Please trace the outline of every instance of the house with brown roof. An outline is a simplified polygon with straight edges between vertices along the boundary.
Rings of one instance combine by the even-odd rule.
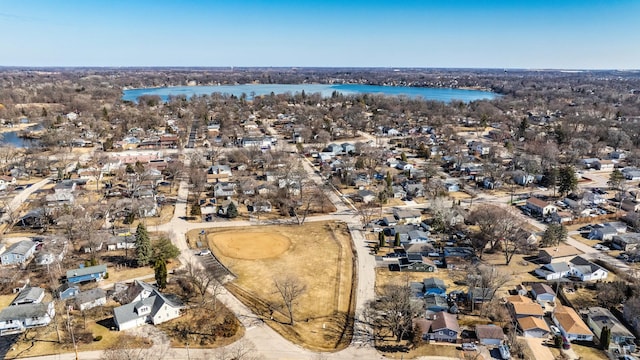
[[[543,304],[550,302],[555,303],[556,294],[550,286],[544,283],[534,283],[531,287],[531,293],[533,297],[538,303]]]
[[[583,253],[574,247],[570,245],[560,245],[558,246],[548,247],[539,249],[538,259],[543,263],[546,264],[565,261],[568,261],[574,257]]]
[[[414,319],[414,327],[418,328],[421,334],[423,340],[431,340],[449,342],[455,343],[457,340],[460,333],[460,328],[457,320],[457,316],[444,311],[435,313],[431,317],[431,319]]]
[[[592,332],[579,315],[573,308],[561,305],[557,305],[552,315],[552,320],[558,327],[563,335],[569,340],[592,341],[594,335]]]
[[[530,213],[546,216],[551,214],[557,212],[557,208],[556,206],[538,198],[534,197],[529,197],[526,202],[526,207],[532,212]]]
[[[548,336],[550,332],[550,330],[545,320],[541,318],[529,316],[517,319],[518,325],[522,332],[524,337],[544,338]]]
[[[529,298],[525,296],[521,295],[514,295],[505,298],[506,302],[511,303],[532,303],[533,301]]]
[[[542,318],[544,315],[544,311],[541,306],[537,303],[531,302],[517,302],[513,303],[509,303],[509,308],[514,318],[517,319],[530,316]]]
[[[501,345],[504,340],[505,336],[503,330],[500,326],[492,325],[476,325],[476,336],[481,344],[491,346],[497,346]]]

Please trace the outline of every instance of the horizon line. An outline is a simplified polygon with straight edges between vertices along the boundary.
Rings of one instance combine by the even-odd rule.
[[[559,68],[533,67],[529,68],[519,67],[510,68],[506,67],[423,67],[401,66],[233,66],[229,65],[225,66],[181,65],[132,65],[122,66],[100,65],[51,65],[35,66],[13,65],[0,65],[0,69],[17,69],[22,70],[45,69],[293,69],[352,69],[361,70],[374,69],[397,70],[482,70],[505,71],[557,71],[574,72],[607,71],[630,72],[639,72],[640,68],[617,69],[615,68]]]

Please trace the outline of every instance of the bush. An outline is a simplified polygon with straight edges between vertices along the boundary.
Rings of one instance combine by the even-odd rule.
[[[104,278],[104,279],[108,279],[109,278],[109,274],[110,273],[106,272]]]
[[[99,335],[95,337],[94,340],[95,341],[97,342],[102,340],[103,337],[100,335]]]

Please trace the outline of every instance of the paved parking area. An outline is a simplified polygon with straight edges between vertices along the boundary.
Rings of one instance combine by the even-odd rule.
[[[543,339],[535,338],[525,338],[532,352],[536,356],[536,360],[554,360],[554,356],[550,350],[547,346],[543,345]]]

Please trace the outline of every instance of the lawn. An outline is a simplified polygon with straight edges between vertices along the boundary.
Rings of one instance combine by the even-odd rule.
[[[594,346],[590,346],[580,345],[572,342],[571,347],[576,354],[582,359],[591,359],[598,360],[603,359],[601,360],[609,359],[605,352],[598,348]]]
[[[228,289],[278,332],[288,339],[307,348],[318,351],[328,351],[342,349],[350,343],[354,300],[353,294],[355,277],[353,255],[350,237],[345,224],[332,222],[318,222],[287,226],[262,226],[258,227],[208,230],[207,235],[208,245],[214,253],[238,278],[232,283],[227,285]],[[294,326],[288,325],[289,319],[274,286],[274,279],[284,278],[284,275],[292,275],[307,288],[294,306]]]
[[[93,309],[86,312],[86,318],[79,312],[70,312],[71,318],[76,327],[75,335],[79,352],[86,351],[102,350],[112,347],[125,337],[138,347],[147,347],[152,344],[146,339],[129,335],[123,332],[112,331],[104,325],[111,323],[107,320],[112,317],[112,308],[117,304],[112,302],[106,306]],[[17,341],[6,354],[6,359],[11,359],[73,352],[74,348],[66,331],[67,314],[61,306],[57,306],[56,319],[62,342],[58,343],[58,335],[53,323],[46,327],[32,329],[26,333],[19,336]],[[102,336],[99,341],[94,341],[98,336]]]
[[[452,358],[463,359],[465,354],[456,345],[434,344],[428,344],[424,343],[412,349],[407,352],[385,353],[385,358],[400,359],[410,359],[419,357],[432,356],[447,357]],[[478,354],[475,352],[469,352],[469,354]]]

